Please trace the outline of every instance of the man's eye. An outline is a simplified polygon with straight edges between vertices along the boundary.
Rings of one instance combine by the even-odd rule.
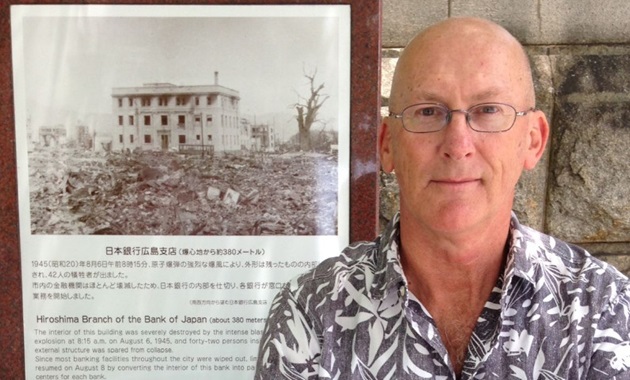
[[[424,117],[434,116],[439,113],[439,110],[434,107],[425,107],[420,109],[416,112],[417,116]]]
[[[481,107],[479,111],[482,113],[487,114],[493,114],[498,113],[500,112],[500,108],[498,106],[494,105],[485,105]]]

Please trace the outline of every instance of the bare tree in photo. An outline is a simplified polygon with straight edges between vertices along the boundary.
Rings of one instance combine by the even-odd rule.
[[[317,72],[316,68],[311,75],[304,73],[304,76],[309,80],[310,90],[310,94],[308,98],[300,97],[300,102],[296,103],[295,106],[297,113],[296,119],[298,123],[300,149],[303,151],[311,151],[311,140],[310,131],[312,126],[318,121],[318,113],[321,107],[328,98],[329,96],[321,93],[324,87],[324,83],[322,83],[317,86],[315,83],[315,79]]]

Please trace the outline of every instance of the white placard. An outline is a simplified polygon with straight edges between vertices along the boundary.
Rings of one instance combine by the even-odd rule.
[[[299,6],[61,6],[11,6],[19,204],[23,289],[26,379],[198,379],[202,377],[228,379],[252,378],[260,336],[272,297],[286,280],[337,254],[348,244],[349,220],[350,6],[325,5]],[[323,83],[317,121],[311,129],[310,151],[299,151],[297,109]]]

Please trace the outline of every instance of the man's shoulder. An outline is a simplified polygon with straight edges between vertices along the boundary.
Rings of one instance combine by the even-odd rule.
[[[593,262],[597,265],[603,267],[611,266],[592,254],[586,249],[576,244],[567,242],[561,239],[539,231],[527,226],[521,225],[520,229],[523,234],[525,247],[531,253],[543,254],[548,253],[556,256],[568,264],[575,265],[583,265],[586,263]],[[528,245],[535,249],[530,251]]]
[[[588,284],[593,285],[612,286],[617,289],[630,287],[628,277],[612,265],[593,255],[587,250],[579,245],[573,244],[523,225],[519,225],[516,233],[521,235],[512,241],[517,242],[519,250],[524,256],[530,265],[535,268],[537,273],[548,277],[552,276],[561,281],[569,281],[578,285],[583,286]]]

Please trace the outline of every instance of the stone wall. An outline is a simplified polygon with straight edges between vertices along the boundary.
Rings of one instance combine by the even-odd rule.
[[[551,136],[545,156],[534,171],[525,174],[518,185],[514,209],[522,222],[566,241],[580,245],[630,275],[630,3],[626,0],[536,0],[527,2],[514,0],[383,0],[382,61],[382,79],[383,113],[387,110],[392,73],[401,49],[419,30],[446,17],[469,16],[484,17],[503,25],[524,44],[530,56],[536,84],[537,106],[545,112],[551,125]],[[393,176],[381,173],[380,226],[389,220],[398,207],[397,183]]]

